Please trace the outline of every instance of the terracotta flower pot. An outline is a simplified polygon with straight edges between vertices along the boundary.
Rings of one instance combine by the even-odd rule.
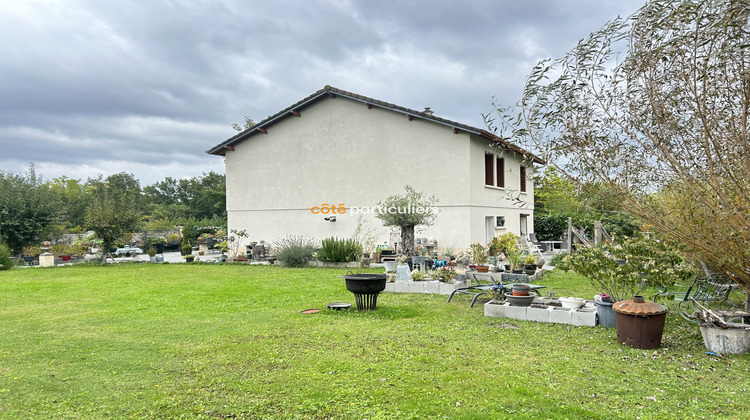
[[[513,296],[529,296],[530,288],[528,285],[514,285],[511,290]]]

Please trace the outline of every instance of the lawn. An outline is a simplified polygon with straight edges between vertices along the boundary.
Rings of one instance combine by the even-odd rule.
[[[750,355],[719,357],[706,354],[698,328],[670,313],[660,350],[637,350],[617,345],[615,330],[598,327],[579,327],[483,317],[482,305],[470,309],[468,295],[446,304],[446,296],[384,293],[380,295],[377,312],[325,311],[310,316],[299,312],[307,308],[324,308],[328,302],[354,302],[337,269],[298,269],[237,265],[137,264],[23,269],[0,272],[0,418],[280,418],[322,419],[329,418],[376,419],[427,418],[475,419],[520,418],[746,418],[750,410]],[[574,275],[551,272],[541,281],[558,296],[571,295],[590,298],[595,294],[586,281]]]

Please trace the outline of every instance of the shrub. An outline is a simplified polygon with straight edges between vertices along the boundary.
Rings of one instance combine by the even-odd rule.
[[[13,260],[10,255],[10,251],[8,247],[4,243],[0,242],[0,270],[8,270],[12,268],[15,264]]]
[[[554,256],[549,262],[550,265],[554,267],[559,266],[557,265],[563,264],[565,257],[568,255],[567,252],[562,251]]]
[[[163,245],[167,244],[167,240],[165,237],[161,236],[149,236],[147,239],[146,243],[153,246],[158,245]]]
[[[313,238],[303,236],[289,235],[275,243],[277,259],[281,263],[286,266],[293,267],[305,267],[314,257],[313,255],[317,247]]]
[[[695,270],[684,260],[684,252],[678,245],[645,237],[627,238],[618,244],[584,248],[563,258],[556,268],[566,271],[574,271],[587,278],[598,291],[610,295],[613,301],[628,299],[638,294],[646,287],[666,286],[683,282],[695,275]]]
[[[322,240],[322,248],[318,252],[318,260],[325,262],[350,262],[355,260],[357,256],[361,251],[361,247],[354,239],[338,239],[333,237]]]

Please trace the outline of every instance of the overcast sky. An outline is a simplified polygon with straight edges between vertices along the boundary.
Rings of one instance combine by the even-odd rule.
[[[224,172],[222,157],[207,155],[204,151],[236,133],[229,125],[242,122],[245,114],[257,122],[328,85],[417,110],[430,106],[437,116],[484,128],[481,114],[491,111],[492,96],[509,105],[517,101],[526,75],[540,59],[561,57],[575,46],[576,42],[618,15],[625,17],[636,11],[646,0],[545,0],[395,1],[172,0],[2,0],[0,14],[0,170],[24,173],[32,161],[45,180],[65,175],[79,180],[126,171],[135,175],[144,187],[167,177],[193,177],[209,171]]]

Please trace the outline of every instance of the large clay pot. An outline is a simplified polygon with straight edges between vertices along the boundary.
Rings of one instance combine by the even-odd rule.
[[[641,296],[635,296],[632,300],[620,301],[613,304],[613,309],[616,313],[616,326],[618,343],[623,344],[636,349],[654,349],[660,347],[667,312],[667,308],[654,302],[647,301]]]

